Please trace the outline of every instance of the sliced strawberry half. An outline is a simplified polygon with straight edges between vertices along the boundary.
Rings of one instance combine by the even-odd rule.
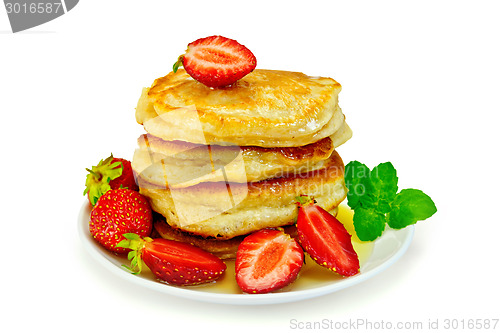
[[[303,251],[297,242],[292,238],[281,230],[267,229],[262,229],[246,237],[238,247],[235,265],[236,275],[236,280],[241,290],[247,293],[267,293],[284,287],[295,280],[302,266],[304,256]]]
[[[178,60],[174,65],[174,73],[182,65],[188,74],[196,80],[210,87],[220,87],[227,86],[232,84],[254,70],[256,66],[256,58],[250,50],[235,40],[220,36],[209,36],[211,37],[201,38],[189,44],[186,53],[180,56]]]
[[[142,270],[142,261],[146,264],[157,278],[170,284],[181,285],[195,285],[214,281],[220,277],[226,271],[226,265],[220,258],[193,245],[186,243],[159,238],[157,239],[146,237],[142,239],[138,235],[131,233],[122,235],[127,238],[116,246],[127,248],[132,250],[127,257],[131,260],[131,266],[127,268],[134,273],[139,274]]]
[[[306,252],[319,264],[344,276],[351,276],[360,272],[359,260],[351,241],[351,236],[347,231],[342,223],[338,221],[335,217],[319,206],[315,204],[313,200],[307,197],[299,197],[299,209],[297,223],[297,230],[299,241]]]

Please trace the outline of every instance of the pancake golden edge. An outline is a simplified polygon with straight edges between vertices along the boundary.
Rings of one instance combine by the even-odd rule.
[[[251,146],[220,146],[212,145],[208,146],[177,141],[171,142],[165,141],[151,135],[143,135],[138,140],[139,149],[135,151],[132,163],[133,170],[149,183],[160,185],[167,183],[173,187],[184,187],[191,186],[204,182],[230,181],[235,182],[253,182],[299,173],[304,173],[322,168],[334,149],[349,139],[353,133],[345,123],[336,135],[302,147],[288,147],[266,148]],[[244,163],[244,170],[237,164]],[[245,172],[245,177],[241,177],[241,172]],[[224,167],[224,173],[218,171]]]
[[[154,211],[163,215],[171,226],[196,235],[218,239],[229,239],[269,227],[278,227],[295,223],[298,212],[295,202],[298,195],[305,194],[314,197],[318,204],[326,210],[330,210],[336,207],[345,199],[347,192],[344,182],[344,165],[338,153],[334,151],[323,168],[308,173],[244,184],[230,183],[202,183],[186,188],[172,189],[151,184],[138,177],[140,193],[148,197]],[[228,201],[228,192],[231,196]]]
[[[144,88],[136,109],[136,121],[143,125],[147,132],[168,141],[179,140],[194,143],[224,145],[228,143],[241,146],[282,147],[304,146],[330,136],[340,128],[344,121],[344,116],[338,104],[338,94],[341,89],[341,85],[331,78],[317,77],[309,77],[302,73],[257,69],[233,85],[222,89],[211,89],[194,80],[183,70],[172,73],[156,80],[150,88]]]

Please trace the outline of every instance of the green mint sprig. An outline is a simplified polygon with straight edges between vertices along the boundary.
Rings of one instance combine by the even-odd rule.
[[[370,170],[367,166],[357,161],[352,161],[345,166],[345,181],[348,192],[347,196],[348,204],[354,212],[353,223],[358,238],[363,241],[372,241],[381,236],[387,223],[392,229],[401,229],[432,216],[438,210],[430,197],[420,190],[414,189],[403,189],[398,193],[398,179],[396,170],[390,162],[382,163]]]

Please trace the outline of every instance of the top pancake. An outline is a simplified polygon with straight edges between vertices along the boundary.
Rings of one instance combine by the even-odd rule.
[[[200,144],[208,144],[271,147],[293,147],[306,145],[330,136],[338,130],[344,121],[344,117],[338,105],[338,97],[341,87],[334,79],[322,77],[309,77],[303,73],[257,69],[229,87],[216,89],[210,88],[194,80],[184,70],[180,69],[175,73],[172,72],[165,76],[156,80],[150,88],[145,88],[136,108],[136,119],[138,123],[143,124],[147,132],[164,140],[171,141],[177,140]]]

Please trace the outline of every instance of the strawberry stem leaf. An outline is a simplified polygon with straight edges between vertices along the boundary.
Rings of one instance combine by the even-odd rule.
[[[130,251],[128,254],[128,255],[127,259],[130,260],[131,260],[137,255],[137,251],[133,250],[135,251]]]
[[[88,195],[90,203],[94,206],[99,198],[111,188],[109,184],[110,181],[117,178],[121,176],[123,171],[123,166],[121,162],[112,163],[113,159],[112,153],[109,157],[99,162],[98,165],[94,166],[90,169],[87,168],[88,174],[86,178],[85,188],[83,195]]]
[[[153,240],[152,238],[148,237],[141,238],[140,236],[134,233],[126,233],[122,235],[125,239],[118,243],[116,247],[121,247],[131,249],[126,258],[131,261],[130,266],[121,265],[126,269],[133,274],[140,274],[142,271],[142,250],[146,242],[152,242]]]
[[[139,240],[140,238],[140,236],[134,233],[127,233],[123,234],[123,237],[129,240]]]
[[[175,74],[177,70],[182,66],[183,66],[183,61],[184,55],[181,55],[177,58],[179,59],[174,63],[173,67],[173,71]]]

